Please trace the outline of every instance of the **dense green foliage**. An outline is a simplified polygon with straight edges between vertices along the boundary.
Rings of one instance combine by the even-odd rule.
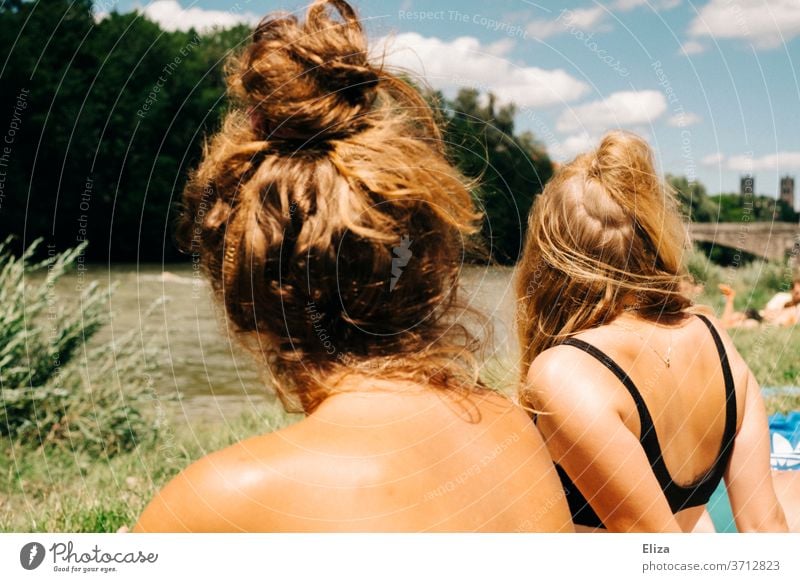
[[[737,193],[730,193],[726,194],[720,194],[710,198],[723,222],[739,222],[743,220],[797,222],[798,214],[784,202],[768,196],[758,195],[744,197]]]
[[[50,0],[46,2],[0,3],[0,52],[9,57],[0,73],[0,125],[5,131],[14,121],[16,128],[6,161],[3,203],[0,212],[0,232],[25,234],[27,241],[43,236],[62,250],[90,239],[89,260],[168,260],[178,258],[172,239],[172,211],[190,166],[198,160],[203,136],[218,124],[223,106],[222,58],[248,34],[244,26],[199,36],[192,32],[167,32],[135,13],[111,15],[96,23],[88,0]]]
[[[0,209],[0,232],[24,234],[28,240],[42,236],[62,250],[90,239],[90,261],[168,261],[180,259],[172,239],[174,213],[189,169],[199,160],[203,139],[218,126],[226,108],[223,66],[226,56],[246,39],[249,31],[243,26],[204,33],[166,31],[136,13],[112,14],[96,23],[91,11],[91,0],[0,3],[0,52],[9,56],[0,74],[0,121],[5,128],[13,121],[16,133],[5,163],[4,197]],[[470,176],[484,179],[478,196],[488,212],[485,229],[494,258],[507,263],[517,258],[530,204],[552,172],[550,161],[529,135],[513,135],[513,105],[496,110],[492,104],[481,105],[476,91],[464,91],[454,102],[441,101],[452,154]]]
[[[716,213],[717,209],[709,197],[703,184],[696,181],[690,181],[684,176],[674,176],[668,174],[666,177],[667,181],[674,190],[677,196],[683,216],[694,222],[709,222],[717,220]]]
[[[228,54],[243,44],[249,32],[246,26],[204,32],[168,32],[136,13],[113,13],[98,21],[93,17],[91,0],[41,0],[30,2],[0,3],[0,49],[9,56],[0,72],[0,127],[14,129],[8,150],[0,149],[2,177],[0,196],[0,232],[22,235],[15,251],[39,236],[63,250],[90,239],[89,261],[172,261],[180,258],[172,239],[175,213],[188,170],[198,161],[203,141],[219,124],[226,108],[223,65]],[[518,259],[530,206],[554,171],[546,152],[530,133],[515,134],[514,105],[496,106],[492,95],[481,95],[475,89],[463,89],[452,101],[436,95],[452,157],[464,172],[479,184],[474,194],[487,215],[482,229],[485,246],[495,261],[508,264]],[[702,184],[670,175],[669,180],[678,193],[685,215],[696,221],[738,221],[748,211],[752,220],[797,220],[797,213],[772,197],[755,196],[748,201],[737,195],[709,196]]]
[[[709,196],[704,185],[697,181],[690,181],[684,176],[675,176],[667,174],[666,178],[668,182],[676,192],[683,215],[695,222],[740,222],[744,220],[755,221],[773,221],[796,222],[800,219],[800,215],[784,202],[773,197],[762,195],[743,196],[738,193],[721,194]]]
[[[535,196],[539,194],[553,173],[553,166],[543,147],[536,143],[533,135],[527,132],[515,136],[514,124],[515,108],[512,104],[496,108],[494,96],[490,94],[483,104],[477,90],[463,88],[454,100],[449,102],[440,96],[438,100],[442,105],[447,140],[455,162],[468,177],[474,178],[479,185],[475,193],[479,204],[486,216],[482,230],[486,245],[494,260],[505,264],[514,263],[520,255],[527,225],[527,218]]]
[[[146,355],[131,336],[110,344],[90,346],[90,341],[107,319],[108,293],[99,289],[96,283],[86,283],[79,277],[75,288],[61,288],[58,281],[82,256],[83,246],[58,254],[50,247],[43,262],[30,262],[38,243],[33,243],[20,258],[15,258],[5,245],[0,246],[0,405],[0,447],[11,442],[36,447],[82,450],[108,456],[133,449],[142,439],[150,441],[157,433],[151,425],[148,411],[152,409]]]

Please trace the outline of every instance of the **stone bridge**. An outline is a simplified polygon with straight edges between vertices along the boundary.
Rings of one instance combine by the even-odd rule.
[[[712,243],[734,249],[739,249],[757,256],[773,260],[781,260],[789,256],[795,261],[800,250],[800,225],[794,223],[778,222],[743,222],[737,223],[693,223],[688,226],[688,230],[693,241]]]

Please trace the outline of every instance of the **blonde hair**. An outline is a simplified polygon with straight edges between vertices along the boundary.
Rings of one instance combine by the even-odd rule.
[[[628,132],[614,131],[604,137],[596,151],[582,155],[560,169],[536,201],[532,209],[524,251],[515,276],[516,295],[518,300],[517,325],[522,355],[523,379],[532,362],[539,354],[568,337],[610,321],[626,309],[633,309],[644,317],[656,320],[670,316],[680,316],[692,302],[680,292],[680,284],[687,276],[683,261],[687,236],[674,193],[656,173],[650,148],[642,138]]]
[[[468,386],[478,375],[466,365],[477,343],[463,326],[453,325],[449,317],[457,303],[457,282],[465,240],[477,231],[478,215],[466,180],[448,161],[433,112],[418,91],[403,80],[368,61],[365,34],[353,8],[343,0],[318,0],[310,6],[304,23],[290,15],[270,15],[257,26],[249,45],[229,62],[228,85],[234,104],[219,133],[206,146],[203,159],[184,191],[179,233],[184,249],[198,256],[233,326],[272,376],[286,409],[310,412],[329,394],[337,378],[350,372],[404,378],[440,387]],[[403,240],[412,255],[393,282],[394,250]]]

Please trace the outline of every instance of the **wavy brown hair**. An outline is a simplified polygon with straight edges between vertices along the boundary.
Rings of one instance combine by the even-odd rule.
[[[247,47],[229,61],[227,82],[233,105],[220,131],[206,144],[203,158],[184,190],[178,241],[203,266],[231,324],[272,376],[286,409],[310,412],[327,396],[341,375],[354,372],[385,377],[400,377],[440,388],[473,385],[477,376],[468,364],[476,340],[450,317],[457,305],[458,276],[466,243],[479,221],[467,182],[447,159],[436,117],[420,93],[405,80],[368,61],[365,34],[354,10],[343,0],[315,1],[302,22],[292,15],[269,15],[257,26]]]
[[[616,131],[606,135],[596,151],[580,156],[562,168],[547,185],[532,208],[524,251],[515,276],[518,305],[516,316],[521,349],[523,380],[533,361],[539,354],[570,336],[611,321],[626,308],[654,321],[681,318],[691,302],[681,291],[681,282],[688,278],[683,260],[687,237],[674,193],[656,173],[650,148],[642,138],[628,132]]]

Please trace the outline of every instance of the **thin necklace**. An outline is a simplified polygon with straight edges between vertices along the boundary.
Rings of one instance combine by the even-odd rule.
[[[643,336],[634,330],[622,325],[616,324],[621,328],[635,335],[640,338],[647,347],[663,361],[667,368],[670,368],[671,364],[672,340],[672,332],[670,329],[669,336],[669,345],[665,356],[663,356],[654,348],[653,348]]]

